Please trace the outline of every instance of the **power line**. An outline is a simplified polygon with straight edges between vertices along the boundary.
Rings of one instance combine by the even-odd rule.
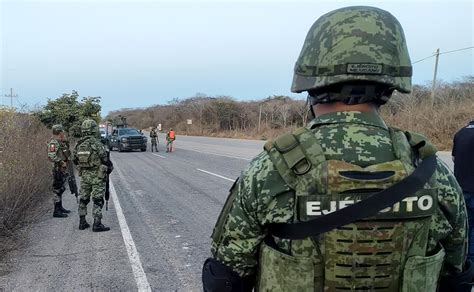
[[[414,62],[412,62],[412,66],[413,65],[417,63],[421,62],[430,58],[434,57],[436,54],[433,54],[429,56],[421,59]]]
[[[474,46],[470,46],[472,47],[469,47],[458,49],[453,50],[444,52],[440,52],[438,55],[447,54],[456,52],[465,50],[472,49],[474,48]],[[416,61],[411,64],[413,65],[415,64],[431,58],[437,56],[437,54],[438,53],[435,53],[431,55]]]
[[[439,54],[441,55],[442,54],[447,54],[451,53],[465,50],[472,49],[474,48],[474,46],[470,46],[472,47],[468,47],[460,49],[453,50],[444,52],[440,52]]]

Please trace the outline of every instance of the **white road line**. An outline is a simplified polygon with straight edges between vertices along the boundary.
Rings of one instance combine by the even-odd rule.
[[[152,155],[154,155],[164,159],[166,159],[166,157],[164,156],[152,153]]]
[[[145,273],[137,250],[124,215],[112,181],[110,181],[110,191],[117,215],[122,235],[132,269],[135,279],[137,285],[138,291],[142,292],[147,291],[151,291],[151,288]]]
[[[241,157],[228,155],[212,153],[211,152],[199,151],[190,149],[182,148],[180,149],[182,149],[195,152],[206,154],[230,158],[243,160],[250,161],[253,159],[249,159]]]
[[[218,174],[213,173],[205,170],[200,169],[196,169],[199,171],[215,176],[229,181],[233,182],[236,180],[228,178],[220,175]]]

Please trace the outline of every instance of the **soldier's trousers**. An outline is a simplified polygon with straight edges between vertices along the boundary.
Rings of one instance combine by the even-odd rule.
[[[154,142],[153,140],[153,138],[151,142],[151,146],[152,152],[154,148],[156,151],[158,151],[156,139]]]
[[[468,232],[468,258],[472,261],[474,261],[474,193],[472,193],[464,192],[464,197],[465,199],[468,216],[468,223],[469,227]]]
[[[171,152],[173,148],[173,144],[174,140],[168,140],[167,143],[167,151],[170,151]]]
[[[53,202],[56,203],[60,202],[65,189],[66,176],[63,171],[59,170],[59,168],[54,168],[52,172],[53,172],[53,194],[54,194],[53,198]]]
[[[88,204],[92,199],[93,205],[92,213],[94,218],[102,219],[102,208],[104,204],[104,198],[106,187],[106,183],[105,178],[101,178],[99,174],[99,170],[95,170],[81,170],[80,176],[81,178],[81,186],[79,204],[78,210],[79,216],[83,216],[87,215],[87,208]]]

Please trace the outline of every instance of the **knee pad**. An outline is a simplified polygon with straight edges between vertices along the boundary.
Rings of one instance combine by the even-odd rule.
[[[102,198],[96,198],[94,199],[93,200],[94,204],[101,207],[104,205],[104,199]]]

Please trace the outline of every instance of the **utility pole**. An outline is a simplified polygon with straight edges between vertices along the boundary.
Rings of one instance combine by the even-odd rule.
[[[434,104],[435,95],[436,85],[437,72],[438,66],[439,56],[440,52],[439,48],[438,48],[435,54],[436,58],[435,62],[434,75],[432,84],[431,99],[432,104]]]
[[[12,109],[13,107],[13,98],[16,97],[14,98],[18,97],[18,94],[13,94],[13,88],[10,88],[10,94],[6,94],[5,97],[10,97],[11,104],[10,105]]]
[[[258,127],[257,132],[260,133],[261,118],[262,110],[262,104],[260,104],[259,109],[259,114],[258,123]]]

